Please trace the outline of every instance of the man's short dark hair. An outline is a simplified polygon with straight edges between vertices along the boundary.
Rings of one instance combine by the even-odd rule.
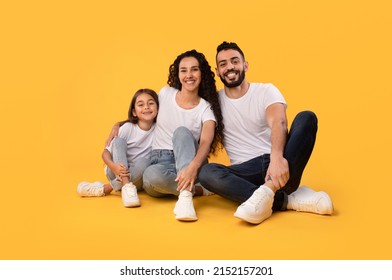
[[[217,52],[216,57],[220,51],[225,50],[231,49],[234,50],[238,51],[242,56],[245,61],[245,57],[243,52],[237,44],[233,42],[228,42],[224,41],[224,42],[220,44],[217,48]]]

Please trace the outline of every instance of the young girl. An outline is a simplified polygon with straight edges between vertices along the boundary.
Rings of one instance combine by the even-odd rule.
[[[134,95],[131,102],[128,113],[128,119],[123,121],[117,138],[114,138],[102,153],[102,157],[106,165],[105,170],[109,183],[96,182],[92,183],[86,182],[82,182],[78,185],[77,190],[78,194],[83,197],[102,196],[109,194],[113,190],[118,191],[122,190],[122,199],[124,207],[136,207],[140,206],[140,201],[137,194],[137,190],[141,190],[143,185],[143,171],[150,165],[151,149],[153,132],[155,128],[155,123],[158,111],[158,97],[155,91],[148,89],[140,89]]]

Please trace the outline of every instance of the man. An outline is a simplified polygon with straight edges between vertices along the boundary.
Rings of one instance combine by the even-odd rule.
[[[270,217],[273,211],[295,210],[323,214],[333,214],[333,205],[329,196],[324,192],[316,192],[305,186],[299,187],[303,171],[311,155],[315,142],[317,130],[317,117],[313,112],[307,111],[299,113],[294,120],[289,133],[287,129],[286,104],[282,95],[273,84],[249,83],[246,79],[245,74],[248,70],[248,64],[242,51],[236,43],[224,42],[217,47],[216,61],[217,65],[216,72],[225,86],[219,91],[224,127],[224,145],[232,165],[228,166],[213,163],[205,165],[199,173],[200,182],[206,189],[228,199],[242,203],[233,215],[252,224],[258,224]]]

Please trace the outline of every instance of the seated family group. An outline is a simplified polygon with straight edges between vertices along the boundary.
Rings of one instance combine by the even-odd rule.
[[[234,216],[249,223],[258,224],[271,216],[273,212],[291,210],[329,215],[333,213],[333,206],[330,196],[322,191],[315,191],[306,186],[300,186],[301,178],[314,146],[318,127],[317,116],[311,111],[303,111],[297,114],[288,130],[286,112],[286,101],[277,87],[270,83],[252,83],[247,81],[245,76],[249,66],[240,47],[235,42],[224,42],[217,47],[216,60],[216,74],[222,81],[224,88],[218,91],[215,82],[215,75],[204,55],[196,50],[187,51],[179,55],[169,67],[168,86],[163,87],[158,93],[148,88],[138,90],[133,96],[126,120],[115,124],[106,143],[102,156],[108,183],[96,182],[82,182],[76,187],[80,196],[103,196],[115,191],[121,191],[122,200],[124,207],[137,207],[141,205],[137,192],[143,190],[149,195],[156,198],[171,196],[178,197],[174,207],[174,213],[177,220],[184,221],[197,221],[197,217],[193,203],[193,197],[214,194],[239,203]],[[208,163],[208,156],[219,152],[224,147],[230,160],[230,166],[214,163]]]

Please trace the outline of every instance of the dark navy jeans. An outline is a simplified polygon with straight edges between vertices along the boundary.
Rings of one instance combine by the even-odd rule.
[[[256,157],[246,162],[237,165],[225,166],[221,164],[212,163],[204,165],[199,174],[199,179],[203,187],[225,198],[241,203],[247,200],[260,185],[264,184],[264,180],[270,161],[270,154],[266,154]],[[284,157],[288,160],[290,177],[286,185],[276,192],[273,205],[273,211],[282,211],[286,210],[288,195],[295,191],[299,186],[303,172],[310,157],[315,143],[318,126],[318,121],[316,115],[310,111],[303,111],[296,116],[291,126],[284,152]]]

